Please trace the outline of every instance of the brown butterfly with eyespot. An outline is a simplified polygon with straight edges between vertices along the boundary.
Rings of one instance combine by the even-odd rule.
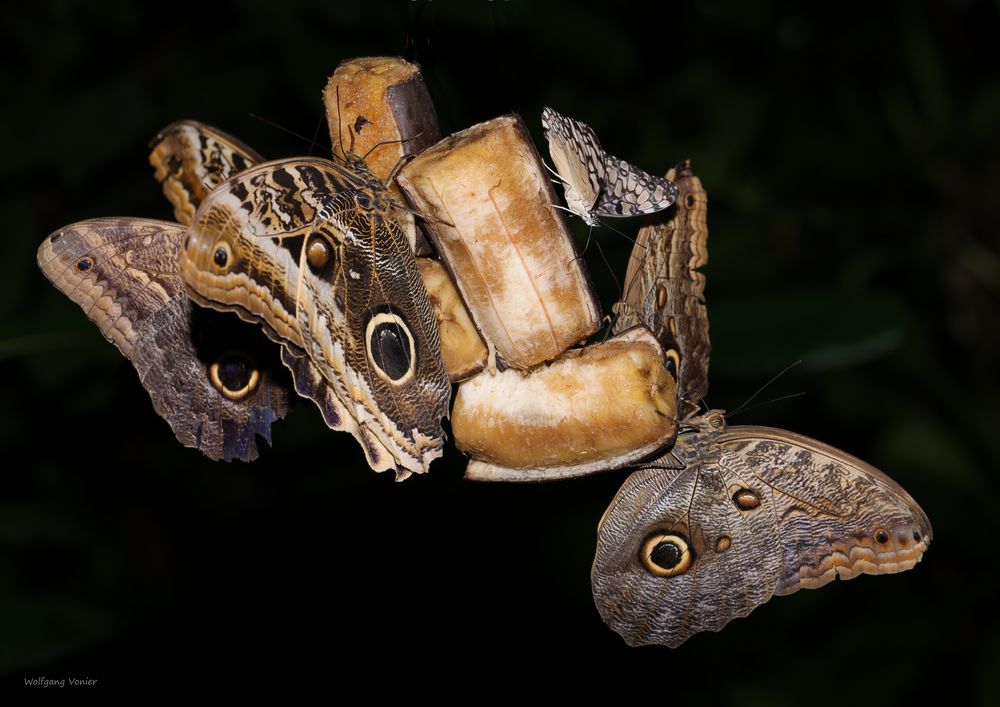
[[[674,448],[630,475],[602,517],[591,576],[595,602],[603,619],[631,645],[658,644],[676,647],[698,632],[719,630],[732,619],[745,616],[773,596],[821,586],[835,579],[905,571],[919,562],[932,537],[931,525],[921,508],[900,485],[870,465],[828,445],[785,430],[751,426],[728,426],[722,411],[714,410],[684,420]],[[680,352],[675,362],[682,404],[695,411],[706,393],[709,344],[704,299],[704,276],[695,270],[707,262],[707,195],[686,161],[666,175],[680,189],[677,204],[658,223],[642,228],[630,259],[623,301],[616,306],[618,330],[642,322],[659,337],[665,350]]]
[[[203,124],[185,120],[170,126],[154,139],[151,160],[179,219],[192,222],[187,230],[173,223],[118,218],[111,228],[86,222],[63,229],[64,244],[86,239],[88,249],[107,250],[111,239],[145,250],[145,259],[158,261],[159,271],[175,279],[179,262],[186,268],[189,294],[208,307],[234,310],[243,318],[262,325],[271,338],[282,344],[282,359],[292,372],[297,392],[317,401],[329,426],[351,432],[361,443],[370,466],[377,470],[394,469],[398,479],[423,470],[442,452],[443,436],[439,421],[446,416],[450,387],[441,362],[436,323],[408,244],[391,212],[395,204],[359,158],[342,165],[319,159],[287,160],[256,166],[261,157],[234,138]],[[191,317],[174,313],[170,328],[178,336],[170,356],[187,367],[190,357],[183,348]],[[163,413],[175,428],[201,412],[180,402]],[[118,278],[113,289],[115,296],[130,298],[136,285]],[[152,381],[147,385],[156,402],[163,384]],[[201,446],[199,439],[177,435],[188,446]],[[187,257],[199,249],[210,253],[200,261]],[[171,279],[171,298],[185,290]],[[74,285],[82,303],[92,296]],[[224,287],[212,289],[220,277],[231,278]],[[151,238],[137,237],[155,230],[163,235]],[[103,291],[102,281],[89,285]],[[124,261],[138,260],[127,253]]]
[[[180,443],[198,449],[214,460],[254,460],[258,455],[255,436],[260,435],[270,443],[270,426],[287,412],[290,394],[288,375],[278,361],[277,350],[252,327],[232,317],[197,307],[189,300],[179,272],[179,253],[186,227],[170,222],[133,218],[103,218],[74,223],[49,235],[38,249],[38,265],[47,278],[82,309],[108,339],[132,362],[157,411],[170,425]]]

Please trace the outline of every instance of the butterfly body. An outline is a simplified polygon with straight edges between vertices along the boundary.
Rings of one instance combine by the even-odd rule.
[[[599,226],[599,217],[626,217],[652,213],[668,208],[677,199],[677,188],[667,179],[649,174],[624,160],[605,153],[592,129],[584,123],[562,115],[550,108],[544,108],[542,116],[543,129],[556,170],[564,183],[567,207],[591,226]]]

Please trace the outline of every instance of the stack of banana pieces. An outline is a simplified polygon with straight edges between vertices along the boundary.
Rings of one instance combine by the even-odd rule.
[[[443,419],[450,417],[454,445],[468,457],[467,479],[493,482],[557,481],[622,468],[633,469],[600,521],[591,581],[596,605],[605,621],[630,644],[678,645],[697,632],[717,630],[775,596],[859,575],[901,572],[918,563],[933,537],[927,516],[903,488],[882,472],[843,451],[783,429],[728,425],[723,411],[705,409],[710,348],[702,268],[707,262],[707,195],[687,160],[658,177],[605,152],[589,126],[545,107],[541,122],[554,170],[547,168],[520,116],[504,115],[440,139],[434,107],[418,66],[394,57],[345,60],[323,91],[332,145],[331,158],[297,157],[269,161],[223,131],[195,121],[174,122],[153,139],[150,159],[177,221],[105,217],[73,223],[48,235],[38,250],[39,267],[133,363],[156,408],[181,443],[219,460],[256,459],[258,435],[270,442],[271,424],[286,415],[293,393],[314,401],[330,428],[353,434],[372,470],[392,470],[398,480],[425,472],[444,451]],[[578,217],[594,228],[607,218],[644,216],[625,274],[623,294],[605,316],[566,221]],[[561,183],[565,207],[552,187]]]

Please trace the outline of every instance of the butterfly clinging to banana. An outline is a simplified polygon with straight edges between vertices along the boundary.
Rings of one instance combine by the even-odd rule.
[[[594,131],[584,123],[562,115],[547,106],[542,113],[543,129],[556,170],[564,184],[566,202],[569,210],[578,215],[590,226],[599,226],[599,217],[626,217],[653,213],[668,208],[677,198],[678,190],[670,180],[652,175],[625,161],[609,154],[603,150]]]

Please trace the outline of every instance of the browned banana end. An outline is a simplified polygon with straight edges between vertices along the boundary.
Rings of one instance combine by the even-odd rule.
[[[669,444],[676,434],[676,381],[663,364],[663,351],[653,334],[641,326],[602,343],[568,351],[561,358],[526,373],[511,369],[492,375],[483,373],[460,385],[452,413],[452,425],[456,446],[472,457],[465,476],[474,480],[507,481],[544,481],[590,474],[631,464]]]
[[[423,153],[402,169],[398,182],[417,209],[440,220],[427,224],[437,251],[446,262],[482,335],[509,365],[523,370],[555,357],[599,328],[600,311],[587,275],[562,218],[554,211],[555,196],[536,150],[520,117],[510,114],[472,127],[447,138]]]
[[[419,257],[416,261],[439,325],[441,337],[441,353],[447,373],[453,383],[466,379],[482,370],[487,362],[487,349],[472,321],[453,282],[442,264],[435,259]]]
[[[405,155],[418,154],[439,140],[439,130],[435,110],[418,65],[396,57],[362,57],[342,62],[331,77],[324,91],[324,101],[334,154],[343,155],[348,152],[363,156],[372,173],[383,180],[388,179]],[[401,211],[397,216],[404,225],[414,251],[420,255],[430,254],[432,250],[421,230],[415,227],[412,215]],[[391,185],[390,190],[400,203],[405,203],[397,186]]]

